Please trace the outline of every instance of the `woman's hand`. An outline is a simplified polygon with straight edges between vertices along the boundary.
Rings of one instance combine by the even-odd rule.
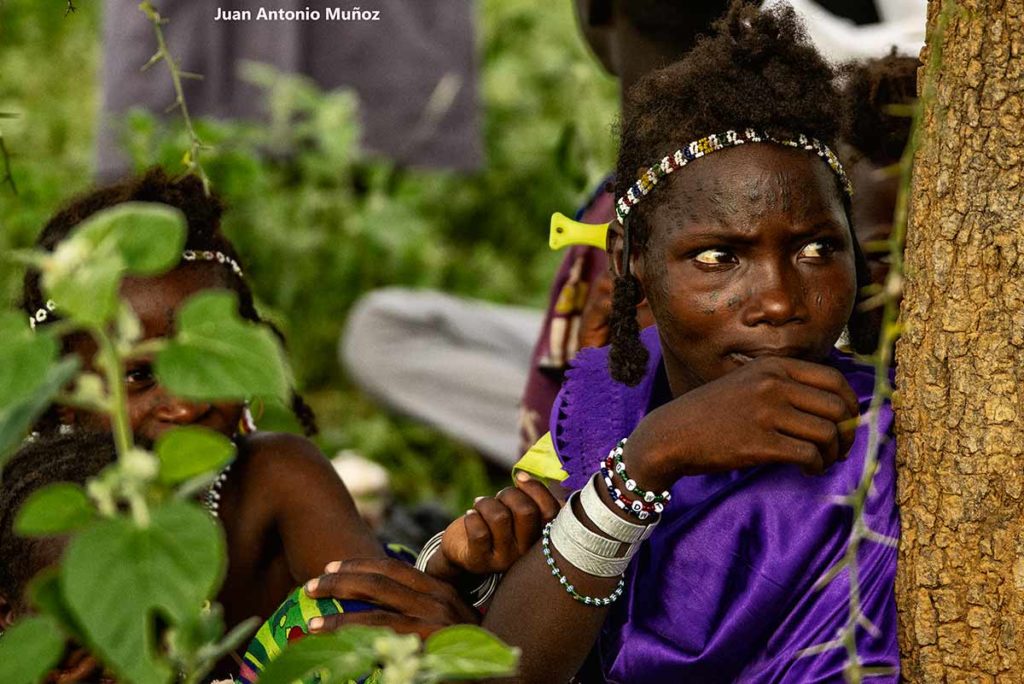
[[[313,618],[308,625],[311,634],[330,632],[347,625],[386,626],[400,633],[413,633],[425,638],[439,629],[456,624],[466,623],[479,624],[481,615],[463,601],[451,585],[425,574],[405,563],[394,559],[357,559],[332,562],[326,567],[327,573],[308,582],[304,589],[310,597],[361,601],[375,604],[381,610],[347,613]]]
[[[536,543],[545,524],[556,516],[560,508],[560,503],[545,485],[522,472],[516,475],[516,486],[503,489],[494,497],[480,497],[475,503],[473,508],[447,528],[444,534],[440,551],[430,561],[426,571],[434,576],[450,581],[465,573],[476,575],[504,572],[509,568]]]
[[[683,476],[743,468],[768,463],[792,463],[810,474],[820,473],[846,454],[852,444],[859,410],[857,397],[840,372],[829,366],[791,358],[758,357],[725,376],[696,388],[648,414],[630,437],[622,454],[631,478],[648,490],[661,491]]]

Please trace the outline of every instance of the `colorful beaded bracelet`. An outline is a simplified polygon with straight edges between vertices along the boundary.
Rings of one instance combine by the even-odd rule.
[[[546,562],[550,568],[552,576],[556,578],[570,596],[575,600],[586,605],[601,607],[607,606],[613,603],[624,593],[625,580],[621,577],[616,587],[607,597],[594,597],[583,595],[576,591],[574,585],[570,583],[567,577],[561,573],[555,562],[551,549],[550,532],[553,522],[548,522],[543,529],[542,538],[542,547]]]
[[[660,514],[664,509],[664,505],[671,500],[671,493],[667,490],[660,494],[656,494],[642,488],[628,476],[622,457],[623,449],[626,439],[622,439],[611,451],[606,459],[600,463],[600,471],[611,499],[619,509],[640,520],[646,520],[652,515]],[[613,479],[613,473],[619,475],[625,484],[626,491],[619,490]]]
[[[649,504],[660,503],[668,503],[671,499],[670,491],[666,490],[659,494],[644,489],[628,476],[623,459],[624,446],[628,439],[623,438],[610,453],[607,460],[611,463],[615,471],[621,478],[627,491]]]
[[[642,500],[636,499],[627,499],[625,495],[616,486],[612,478],[610,471],[602,465],[601,472],[606,488],[615,506],[631,516],[643,521],[660,512],[653,504],[645,504]],[[657,505],[663,508],[662,504]]]

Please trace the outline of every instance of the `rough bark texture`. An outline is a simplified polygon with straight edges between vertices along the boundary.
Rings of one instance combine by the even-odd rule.
[[[899,498],[902,522],[897,589],[904,677],[911,682],[1024,682],[1024,319],[1024,188],[1021,165],[1024,158],[1024,2],[1020,0],[962,0],[949,20],[934,103],[926,108],[922,144],[915,161],[907,248],[904,335],[898,347],[897,407]],[[940,1],[930,0],[930,25],[938,19]]]

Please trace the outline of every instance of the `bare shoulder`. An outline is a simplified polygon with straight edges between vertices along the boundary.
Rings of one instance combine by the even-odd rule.
[[[311,478],[319,482],[340,480],[329,461],[314,443],[303,437],[294,434],[270,432],[257,432],[238,439],[239,459],[245,462],[247,476],[267,483],[276,481],[289,482],[303,481]]]

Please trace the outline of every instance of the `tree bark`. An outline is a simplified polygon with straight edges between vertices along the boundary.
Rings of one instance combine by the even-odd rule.
[[[1024,2],[1020,0],[962,0],[949,16],[933,100],[924,107],[922,143],[914,160],[903,311],[904,335],[897,348],[898,497],[902,519],[897,588],[903,675],[910,682],[1024,682],[1024,310],[1024,189],[1021,166],[1024,155]],[[942,0],[929,0],[929,26],[936,27]]]

